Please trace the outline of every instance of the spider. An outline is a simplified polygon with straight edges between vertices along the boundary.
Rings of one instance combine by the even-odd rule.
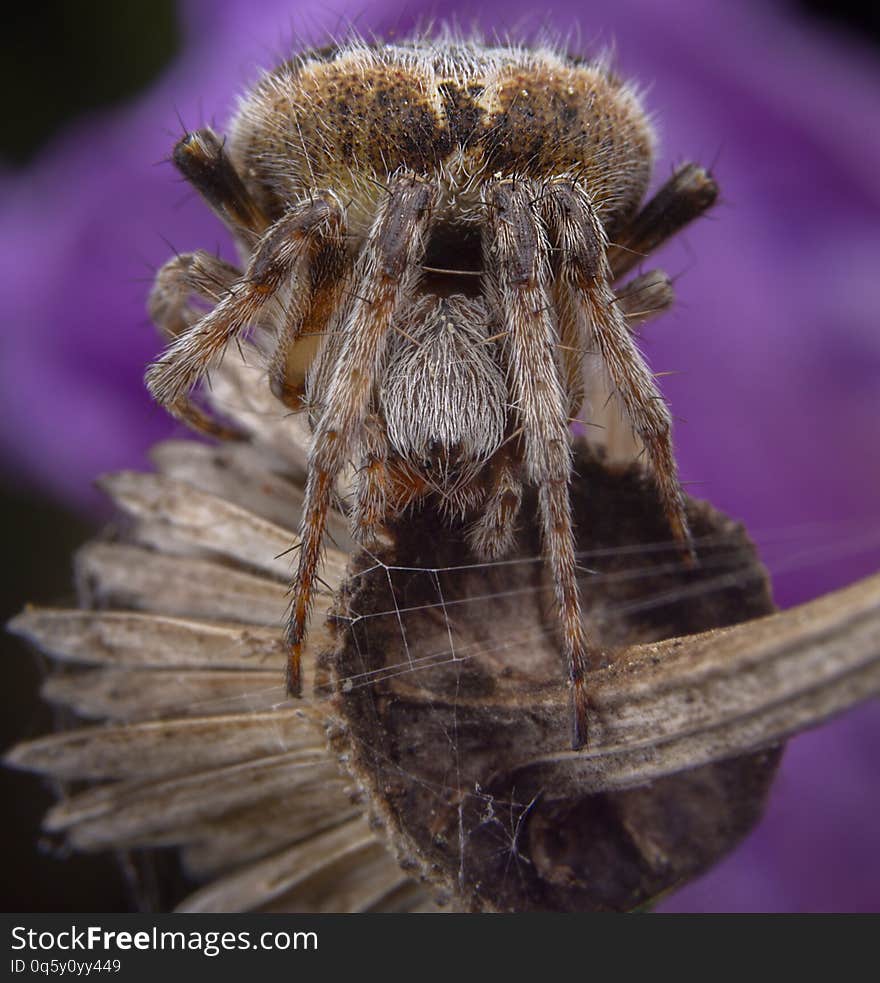
[[[204,251],[178,256],[161,268],[150,301],[151,315],[170,344],[145,375],[148,389],[172,413],[196,429],[226,438],[235,434],[192,401],[192,391],[232,344],[250,330],[269,344],[268,384],[285,406],[308,413],[312,437],[288,629],[288,690],[300,694],[300,656],[317,579],[327,515],[340,471],[352,462],[356,479],[349,515],[355,538],[368,545],[388,521],[425,499],[468,525],[468,542],[481,562],[501,557],[511,549],[524,482],[536,487],[544,556],[553,580],[560,637],[572,692],[573,748],[585,745],[591,644],[581,613],[568,486],[572,469],[570,420],[579,416],[587,395],[586,355],[598,355],[652,472],[672,535],[686,559],[693,556],[672,447],[669,412],[633,340],[632,325],[671,305],[671,283],[659,270],[639,275],[615,291],[611,284],[714,202],[718,189],[708,171],[687,162],[643,205],[652,166],[654,133],[634,88],[615,77],[603,61],[582,62],[551,48],[493,47],[449,37],[390,45],[348,44],[303,54],[266,74],[242,101],[225,141],[206,128],[186,134],[174,147],[173,162],[231,231],[246,262],[244,272]]]

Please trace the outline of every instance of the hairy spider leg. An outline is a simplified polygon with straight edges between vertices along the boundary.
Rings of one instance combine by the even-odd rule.
[[[521,424],[526,478],[537,485],[545,556],[552,573],[563,638],[563,648],[572,689],[573,711],[572,745],[577,750],[587,741],[587,715],[589,703],[586,680],[589,642],[581,613],[569,492],[571,453],[568,406],[570,396],[565,392],[555,356],[556,330],[551,315],[547,237],[532,205],[537,196],[531,181],[500,179],[487,186],[488,228],[486,264],[497,272],[497,302],[508,333],[506,346],[511,397]]]
[[[151,365],[146,376],[147,385],[154,397],[171,411],[221,358],[229,343],[236,340],[264,314],[274,314],[293,336],[301,331],[310,298],[311,269],[327,241],[339,237],[343,220],[342,209],[334,195],[328,193],[296,203],[263,234],[243,276],[235,283],[214,308],[175,340],[158,361]]]
[[[701,166],[689,162],[678,167],[666,183],[643,206],[631,221],[615,237],[615,242],[607,247],[607,261],[611,270],[611,282],[622,276],[684,227],[707,211],[717,200],[719,189],[712,175]]]
[[[608,246],[607,257],[611,270],[612,282],[616,281],[683,228],[706,212],[717,200],[719,189],[712,175],[701,166],[688,162],[678,167],[669,179],[644,205]],[[667,310],[674,302],[674,293],[668,276],[662,270],[650,270],[615,289],[616,303],[626,318],[629,331]]]
[[[292,587],[293,600],[287,633],[289,648],[287,675],[288,692],[296,696],[301,690],[300,668],[301,652],[320,558],[324,529],[336,478],[361,441],[376,379],[380,370],[391,325],[402,298],[409,294],[419,271],[430,223],[434,194],[428,184],[405,172],[392,179],[386,198],[381,203],[355,270],[356,293],[343,323],[333,326],[342,332],[339,353],[320,410],[310,450],[297,571]]]
[[[225,152],[222,141],[209,128],[187,133],[174,147],[171,158],[180,173],[199,193],[230,231],[251,245],[259,233],[267,227],[268,221],[251,197]],[[150,301],[150,313],[163,335],[175,339],[202,317],[202,312],[194,313],[188,324],[176,324],[177,319],[166,301],[175,302],[174,292],[188,289],[183,267],[176,268],[182,275],[177,284],[170,282],[175,269],[173,259],[160,273]],[[184,394],[169,408],[173,415],[198,432],[225,439],[236,439],[242,437],[238,431],[220,424],[201,410]],[[233,282],[241,276],[236,270],[233,280],[222,277],[224,292],[231,290]],[[158,295],[163,278],[169,289],[168,300]],[[219,303],[220,295],[214,298],[202,292],[196,283],[191,291]],[[189,297],[182,297],[181,302],[185,305]],[[213,271],[222,276],[222,271],[218,268]],[[193,270],[193,277],[198,276],[198,270]],[[190,314],[191,308],[180,313]]]
[[[341,222],[335,232],[316,245],[304,284],[298,284],[299,295],[278,323],[274,347],[269,359],[268,376],[270,390],[285,406],[296,412],[306,409],[306,393],[309,370],[326,342],[326,337],[345,286],[351,261],[346,249]]]
[[[389,515],[399,515],[416,500],[426,495],[431,489],[427,481],[401,460],[389,460],[390,444],[385,423],[379,413],[370,413],[365,420],[362,432],[359,460],[355,480],[355,496],[350,518],[350,525],[353,538],[360,543],[369,544],[376,542],[381,528]]]
[[[166,341],[173,341],[204,316],[204,310],[192,304],[194,296],[215,306],[241,276],[240,270],[208,252],[198,251],[177,256],[165,263],[158,273],[148,301],[148,310],[151,318]],[[243,435],[238,429],[220,423],[184,396],[171,408],[174,416],[197,432],[225,440],[241,439]]]
[[[487,470],[492,477],[487,487],[479,518],[472,524],[467,533],[467,540],[475,555],[484,560],[495,560],[507,555],[512,549],[514,544],[516,519],[520,510],[523,492],[516,439],[508,432],[503,444],[488,462]]]
[[[172,153],[172,161],[185,179],[193,185],[213,211],[230,230],[251,246],[270,225],[270,221],[251,195],[225,151],[223,143],[209,128],[188,133],[176,144]]]
[[[559,277],[552,277],[553,306],[556,312],[559,337],[557,344],[558,361],[563,373],[565,389],[569,396],[569,414],[572,419],[577,419],[587,397],[584,358],[597,353],[584,346],[584,339],[578,328],[577,311],[573,305],[573,297]],[[643,324],[668,310],[674,301],[674,293],[670,279],[662,270],[651,270],[634,278],[614,291],[614,300],[626,322],[628,330],[633,334]],[[558,269],[558,261],[554,256],[553,268]]]
[[[371,412],[366,419],[363,427],[359,460],[356,476],[355,498],[351,514],[351,530],[356,539],[368,544],[375,542],[382,524],[389,513],[389,497],[391,493],[391,486],[388,459],[389,446],[384,424],[379,415]]]
[[[674,292],[670,278],[662,270],[654,269],[636,277],[614,290],[615,302],[626,321],[628,330],[632,333],[643,324],[668,310],[674,301]]]
[[[583,340],[578,331],[575,311],[571,307],[571,296],[564,288],[558,278],[550,277],[552,304],[557,316],[557,325],[558,339],[556,345],[556,358],[562,372],[564,388],[568,398],[568,416],[575,419],[586,399],[586,379],[583,366],[585,357],[588,353],[584,349]]]
[[[220,358],[227,342],[244,330],[273,301],[276,335],[275,350],[270,361],[270,378],[277,393],[290,399],[290,392],[298,393],[298,379],[288,386],[280,376],[289,363],[298,367],[314,354],[311,340],[303,345],[310,350],[297,359],[293,356],[297,336],[308,331],[316,319],[327,315],[323,297],[329,276],[339,267],[344,250],[339,231],[342,221],[341,208],[333,195],[315,195],[288,210],[274,225],[254,199],[226,153],[223,142],[208,128],[187,133],[175,146],[171,157],[176,167],[236,237],[242,240],[253,255],[245,275],[225,284],[224,294],[211,314],[198,320],[187,332],[174,331],[176,342],[147,373],[148,386],[162,403],[161,392],[179,388],[175,403],[166,403],[171,412],[191,425],[198,411],[191,406],[186,394],[214,360]]]
[[[671,414],[630,334],[626,321],[609,284],[611,273],[607,258],[607,235],[586,191],[571,179],[554,181],[548,194],[544,196],[545,208],[559,248],[559,279],[569,299],[569,307],[575,314],[583,348],[594,348],[604,364],[635,434],[643,444],[655,478],[664,512],[674,537],[683,546],[687,560],[693,562],[694,555],[671,440]]]

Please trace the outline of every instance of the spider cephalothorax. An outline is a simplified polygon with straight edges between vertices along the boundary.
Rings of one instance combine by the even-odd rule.
[[[225,437],[229,431],[190,401],[190,392],[234,340],[251,330],[270,343],[269,386],[287,407],[308,412],[313,433],[289,628],[289,689],[299,692],[299,660],[336,478],[353,463],[356,485],[349,513],[355,538],[369,542],[388,520],[424,498],[469,523],[469,542],[480,560],[503,555],[511,546],[524,481],[537,487],[544,554],[553,578],[562,644],[574,695],[574,747],[585,743],[590,643],[581,616],[568,489],[571,469],[570,424],[587,397],[586,354],[598,356],[653,472],[671,532],[689,556],[690,542],[671,444],[669,413],[631,337],[631,325],[671,303],[670,281],[655,270],[613,290],[612,284],[655,247],[711,205],[718,189],[704,169],[686,163],[640,208],[651,173],[653,133],[635,91],[615,78],[603,63],[576,62],[556,52],[448,41],[420,41],[394,46],[349,45],[303,56],[267,74],[244,99],[224,144],[209,129],[187,134],[176,146],[173,161],[231,229],[246,260],[244,273],[203,251],[174,258],[160,272],[151,299],[152,316],[172,344],[146,375],[150,390],[172,413],[201,430]],[[214,306],[206,313],[192,304],[193,297]]]

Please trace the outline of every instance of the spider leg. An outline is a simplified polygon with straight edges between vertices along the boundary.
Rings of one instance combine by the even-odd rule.
[[[268,227],[271,223],[247,189],[225,151],[223,143],[209,127],[186,134],[175,146],[172,153],[172,161],[182,175],[201,195],[214,212],[229,229],[251,245]]]
[[[151,365],[146,375],[147,386],[156,400],[172,412],[189,391],[221,357],[230,342],[237,339],[267,311],[286,319],[293,332],[303,323],[303,304],[310,293],[301,286],[308,282],[314,259],[327,240],[336,237],[343,221],[341,208],[335,197],[329,193],[296,204],[264,233],[243,277],[236,281],[212,310],[175,339],[159,360]]]
[[[578,312],[571,293],[558,277],[553,277],[553,303],[557,316],[559,339],[557,346],[558,360],[563,373],[565,389],[569,396],[569,413],[572,418],[577,417],[586,397],[584,362],[585,356],[593,354],[584,344],[584,339],[578,327]],[[633,333],[641,325],[669,309],[675,299],[670,278],[661,270],[652,270],[633,279],[615,290],[615,301],[626,321],[628,329]]]
[[[674,301],[674,292],[669,278],[662,270],[651,270],[627,282],[615,290],[615,301],[626,321],[628,329],[631,333],[639,326],[668,310]]]
[[[584,360],[588,353],[585,348],[583,338],[578,330],[577,321],[577,312],[572,306],[572,299],[557,277],[552,277],[552,304],[557,316],[557,327],[556,358],[562,372],[565,392],[568,398],[568,415],[572,418],[576,418],[586,399]]]
[[[559,278],[577,315],[585,349],[592,347],[602,360],[634,431],[644,446],[654,474],[664,512],[674,537],[685,547],[687,559],[692,562],[693,552],[671,439],[671,416],[648,368],[631,336],[624,316],[609,284],[610,271],[607,258],[607,236],[588,196],[574,181],[561,180],[553,183],[548,197],[550,220],[560,244]]]
[[[377,414],[369,414],[364,424],[361,441],[360,463],[357,472],[355,499],[350,518],[352,535],[360,542],[371,543],[377,540],[380,527],[388,512],[388,499],[393,494],[388,463],[388,441],[383,422]]]
[[[484,560],[494,560],[508,554],[513,547],[516,521],[520,509],[523,489],[519,473],[518,461],[514,441],[508,440],[489,462],[488,469],[492,475],[481,509],[481,514],[467,532],[467,539],[470,547],[476,556]]]
[[[495,301],[500,308],[508,332],[507,343],[509,386],[522,429],[523,461],[528,479],[537,485],[545,555],[552,573],[573,699],[573,747],[577,749],[586,743],[588,699],[586,680],[589,640],[583,623],[578,590],[574,538],[568,489],[572,464],[568,418],[568,400],[554,354],[556,332],[551,315],[548,250],[544,229],[533,211],[534,190],[527,182],[502,179],[490,185],[487,195],[489,234],[486,244],[486,265],[494,274]]]
[[[274,347],[269,359],[268,376],[271,391],[290,410],[299,411],[305,408],[306,383],[308,372],[325,340],[326,331],[338,306],[343,286],[348,260],[341,235],[327,240],[315,256],[309,272],[308,282],[279,323]]]
[[[387,339],[398,304],[414,283],[424,250],[434,196],[429,185],[406,173],[393,178],[387,197],[382,201],[355,271],[357,290],[343,323],[336,326],[343,332],[338,356],[326,389],[321,395],[320,412],[310,451],[297,570],[292,587],[293,601],[287,634],[289,649],[287,685],[292,696],[301,692],[300,655],[315,583],[326,519],[336,478],[361,441],[364,423],[370,408],[375,381],[381,369]]]
[[[240,277],[240,271],[212,254],[199,251],[177,256],[166,263],[158,273],[148,300],[148,310],[151,318],[165,339],[171,342],[187,330],[205,313],[191,302],[194,296],[215,305]],[[197,432],[225,440],[238,439],[243,435],[236,429],[220,424],[185,397],[181,397],[172,410],[173,414]]]
[[[615,243],[607,248],[607,255],[612,283],[713,205],[717,198],[719,189],[714,179],[707,170],[693,163],[685,163],[677,168],[670,178],[615,237]]]
[[[378,414],[370,413],[365,421],[362,434],[360,464],[357,470],[355,498],[350,519],[352,536],[360,543],[368,544],[377,542],[382,525],[390,516],[398,516],[413,502],[430,491],[428,483],[403,461],[389,459],[390,446],[384,422]]]

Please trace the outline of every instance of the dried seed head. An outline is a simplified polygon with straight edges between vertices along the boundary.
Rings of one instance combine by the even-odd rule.
[[[395,547],[356,561],[335,617],[345,628],[338,651],[325,660],[331,670],[340,731],[335,742],[406,867],[420,874],[456,906],[477,910],[631,910],[704,870],[735,845],[759,818],[781,749],[765,750],[681,771],[643,738],[673,740],[688,708],[655,700],[682,657],[666,646],[661,659],[643,643],[746,621],[773,611],[766,575],[742,529],[703,503],[689,502],[688,515],[699,548],[699,570],[682,569],[669,546],[646,550],[645,544],[666,542],[656,493],[639,468],[610,468],[581,444],[573,489],[582,562],[596,568],[584,581],[585,617],[607,654],[607,664],[592,674],[591,746],[587,752],[566,753],[569,723],[568,696],[559,679],[559,651],[548,612],[553,587],[537,562],[540,541],[533,520],[517,552],[497,567],[468,567],[464,537],[449,537],[430,515],[414,516],[394,527]]]

